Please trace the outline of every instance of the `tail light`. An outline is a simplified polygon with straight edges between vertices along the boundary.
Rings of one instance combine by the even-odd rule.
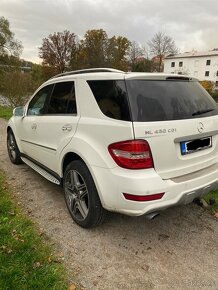
[[[144,140],[128,140],[130,141],[125,141],[111,144],[108,148],[109,152],[116,163],[121,167],[128,169],[144,169],[153,168],[153,161],[151,151],[148,142]]]

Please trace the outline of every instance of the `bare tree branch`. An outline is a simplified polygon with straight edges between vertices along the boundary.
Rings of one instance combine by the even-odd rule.
[[[163,32],[159,32],[154,35],[154,36],[148,43],[150,51],[151,54],[156,57],[156,61],[158,62],[157,70],[160,71],[164,70],[163,69],[163,63],[164,57],[170,54],[174,54],[178,53],[178,50],[173,39],[169,36],[168,36]]]

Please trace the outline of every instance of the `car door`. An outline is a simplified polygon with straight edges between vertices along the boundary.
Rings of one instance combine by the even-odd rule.
[[[39,89],[27,105],[26,107],[26,111],[25,116],[19,119],[16,123],[16,130],[17,130],[20,141],[21,147],[20,149],[22,153],[28,156],[33,158],[37,156],[38,154],[38,146],[36,146],[36,123],[38,120],[44,113],[46,109],[46,105],[48,102],[54,85],[53,84],[49,84]]]
[[[60,153],[69,142],[75,133],[79,117],[76,106],[75,89],[75,81],[61,81],[54,84],[50,95],[45,102],[43,112],[41,115],[34,115],[30,117],[32,121],[30,125],[33,137],[32,147],[34,148],[28,155],[35,160],[53,171],[57,172]],[[27,117],[31,114],[33,109],[29,105],[27,112]],[[34,114],[36,110],[34,109]]]

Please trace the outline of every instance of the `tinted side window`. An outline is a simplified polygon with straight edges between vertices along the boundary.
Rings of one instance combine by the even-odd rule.
[[[74,86],[74,82],[70,81],[72,82],[64,82],[56,83],[51,97],[50,100],[47,112],[47,114],[75,114],[76,112],[75,90]]]
[[[88,83],[97,102],[99,107],[103,113],[107,116],[111,118],[127,121],[131,121],[130,114],[129,106],[128,102],[126,89],[124,80],[98,80],[96,81],[88,81]]]
[[[46,111],[46,105],[52,91],[53,85],[49,85],[44,87],[40,90],[39,90],[30,102],[28,108],[27,115],[41,115],[45,113]]]

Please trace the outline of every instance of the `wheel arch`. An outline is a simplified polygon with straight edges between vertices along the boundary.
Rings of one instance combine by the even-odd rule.
[[[98,180],[96,180],[96,178],[93,172],[91,167],[87,163],[80,155],[74,152],[69,152],[65,154],[62,160],[61,169],[61,175],[62,181],[64,177],[64,173],[66,169],[66,168],[71,162],[75,160],[79,160],[83,162],[88,169],[92,177],[94,182],[97,189],[98,195],[101,201],[101,204],[105,207],[104,199],[103,199],[100,188],[99,187]]]
[[[15,139],[18,147],[19,149],[20,151],[21,149],[20,139],[17,137],[16,131],[16,129],[15,126],[13,130],[13,127],[9,124],[7,127],[7,134],[11,131],[14,136]]]
[[[86,164],[82,158],[83,157],[79,156],[77,153],[71,152],[69,152],[65,154],[63,160],[62,159],[61,173],[63,178],[64,174],[64,173],[68,164],[75,160],[80,160]]]
[[[12,129],[11,126],[7,126],[7,133],[10,131],[14,132],[13,131]]]

